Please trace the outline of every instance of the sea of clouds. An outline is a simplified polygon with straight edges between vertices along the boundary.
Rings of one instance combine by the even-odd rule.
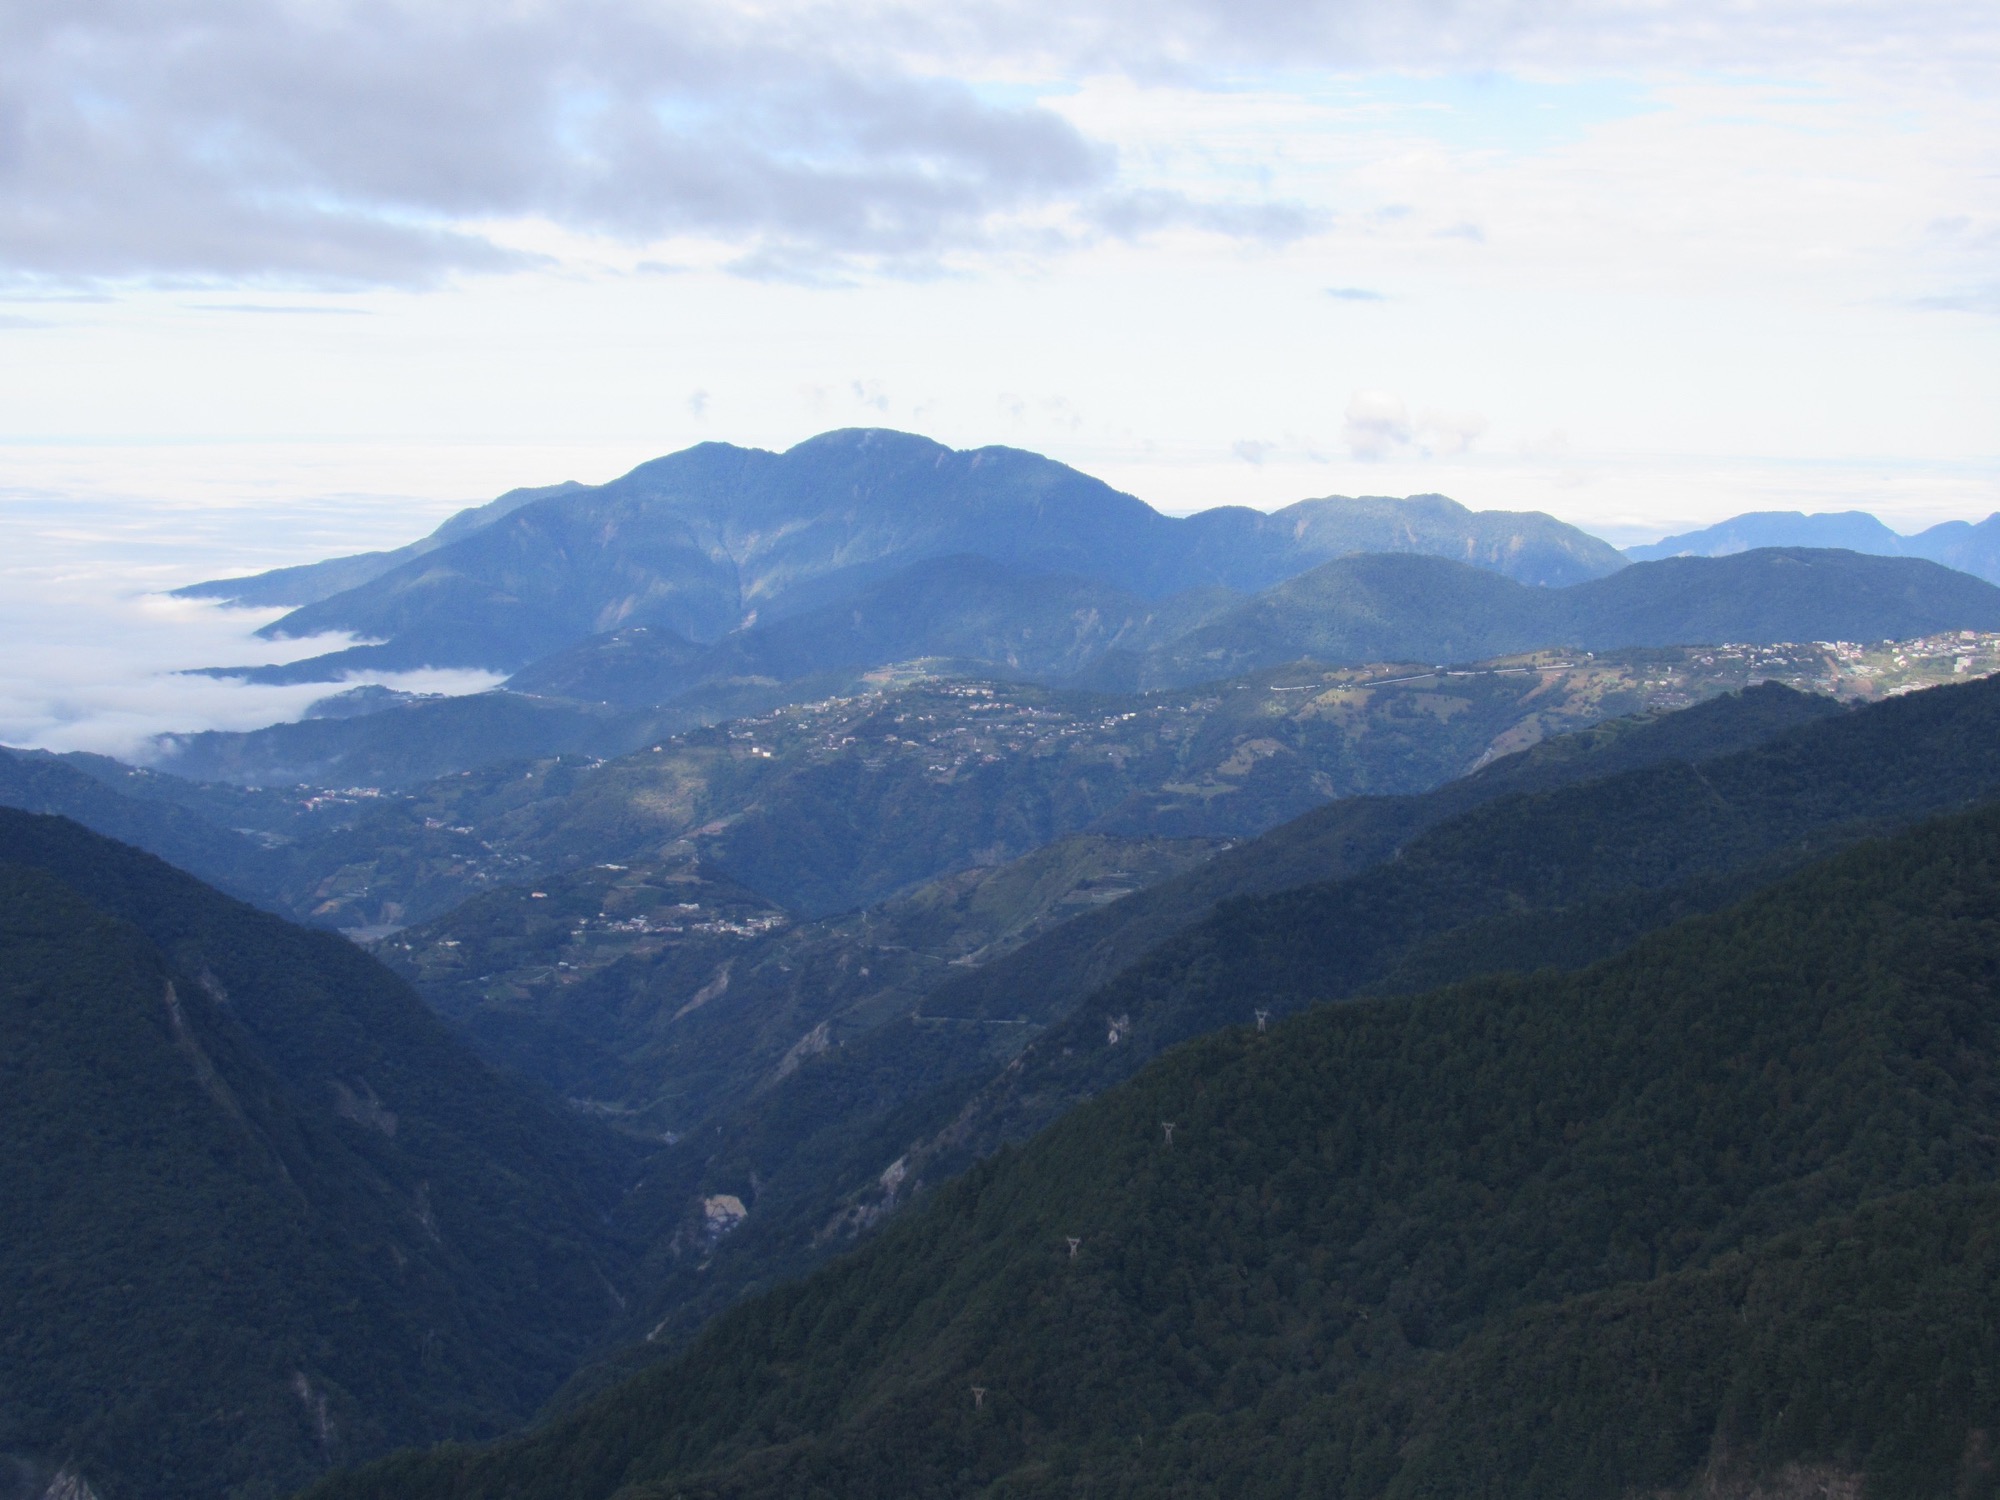
[[[434,503],[415,508],[403,497],[333,497],[278,506],[223,506],[164,502],[140,496],[75,495],[42,490],[0,489],[0,745],[62,751],[85,750],[144,763],[160,733],[206,729],[246,730],[302,717],[313,702],[341,689],[322,684],[275,687],[189,674],[187,669],[293,660],[347,644],[344,638],[261,641],[254,632],[282,611],[233,609],[171,597],[170,590],[191,582],[410,540],[431,528]],[[491,674],[465,671],[425,671],[357,677],[413,691],[455,693],[482,690],[498,680]]]

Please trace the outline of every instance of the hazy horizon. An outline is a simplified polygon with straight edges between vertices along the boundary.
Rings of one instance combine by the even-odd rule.
[[[0,535],[6,540],[0,638],[34,647],[10,652],[11,667],[0,673],[0,744],[58,750],[86,750],[144,760],[149,741],[161,733],[251,729],[294,719],[337,688],[323,683],[278,687],[179,675],[188,668],[298,660],[347,643],[344,636],[275,642],[256,639],[254,631],[285,612],[171,599],[168,591],[190,583],[400,545],[426,534],[450,514],[517,486],[502,481],[488,493],[456,497],[353,494],[289,496],[271,493],[268,452],[234,452],[232,466],[208,472],[174,499],[110,494],[54,494],[0,489]],[[478,691],[500,680],[491,673],[441,670],[417,673],[363,673],[354,679],[432,693]],[[1595,528],[1548,511],[1623,548],[1658,539],[1675,528]],[[521,485],[575,478],[598,484],[628,470],[587,476],[549,471],[520,478]],[[565,455],[499,450],[500,455],[548,464]],[[1906,535],[1926,525],[1883,518]],[[1258,507],[1267,509],[1319,495],[1297,494]],[[182,459],[207,454],[193,446],[179,450]],[[1450,492],[1423,486],[1408,493]],[[1472,505],[1473,509],[1540,508]],[[231,485],[249,492],[232,499]]]

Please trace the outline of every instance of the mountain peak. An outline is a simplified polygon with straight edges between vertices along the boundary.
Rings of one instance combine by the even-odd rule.
[[[958,451],[925,436],[891,428],[869,427],[831,429],[806,439],[783,452],[788,457],[834,449],[871,450],[946,455]]]
[[[1005,445],[958,451],[926,437],[883,427],[826,431],[780,453],[710,441],[645,463],[606,485],[550,489],[469,531],[366,561],[361,579],[265,628],[273,638],[341,631],[381,641],[287,673],[406,669],[424,666],[476,666],[511,671],[611,628],[661,626],[701,645],[719,640],[754,611],[764,624],[851,599],[900,570],[948,555],[973,555],[1027,575],[1063,574],[1150,600],[1201,587],[1254,592],[1340,555],[1382,551],[1443,556],[1532,584],[1569,584],[1615,571],[1624,561],[1609,545],[1545,516],[1470,511],[1443,496],[1310,499],[1272,515],[1237,507],[1174,518],[1060,461]]]
[[[1679,556],[1723,556],[1756,548],[1787,547],[1839,548],[1879,556],[1922,558],[2000,584],[2000,513],[1979,522],[1945,521],[1913,535],[1901,535],[1868,511],[1849,510],[1837,512],[1761,511],[1741,514],[1710,526],[1628,549],[1624,556],[1640,562]]]

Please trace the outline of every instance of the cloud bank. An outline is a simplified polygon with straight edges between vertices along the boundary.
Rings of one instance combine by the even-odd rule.
[[[813,10],[619,0],[531,0],[501,5],[432,0],[21,0],[0,12],[0,269],[18,278],[186,278],[332,285],[424,284],[454,272],[504,270],[538,258],[501,226],[531,224],[642,245],[685,234],[732,246],[748,274],[778,275],[849,265],[922,270],[950,251],[1022,233],[1024,216],[1062,209],[1081,231],[1136,235],[1169,224],[1252,238],[1296,235],[1303,220],[1282,205],[1228,205],[1118,191],[1114,154],[1036,102],[989,98],[966,82],[898,55],[896,25]]]
[[[1963,0],[1565,3],[1561,0],[1078,0],[975,0],[948,8],[883,0],[510,0],[17,0],[0,10],[0,274],[19,279],[167,278],[337,286],[421,285],[449,275],[528,266],[543,252],[523,226],[644,245],[684,235],[720,244],[745,274],[823,279],[850,268],[923,273],[959,251],[1188,229],[1242,240],[1286,240],[1314,231],[1321,216],[1288,202],[1202,200],[1126,179],[1114,152],[1041,102],[1079,79],[1108,73],[1226,87],[1240,69],[1759,68],[1923,69],[1982,86],[1996,75],[2000,26],[1992,7]]]
[[[170,596],[166,590],[202,577],[299,560],[301,552],[343,552],[378,541],[400,542],[425,510],[407,498],[373,507],[342,496],[278,509],[252,505],[220,509],[123,495],[67,496],[0,488],[0,718],[0,744],[62,751],[85,750],[144,762],[158,734],[208,729],[247,730],[296,719],[315,701],[342,690],[324,683],[279,687],[187,674],[189,668],[292,660],[351,643],[344,637],[276,642],[259,641],[253,632],[283,611],[230,609]],[[482,690],[498,681],[490,672],[428,670],[357,677],[414,692],[454,694]]]
[[[0,637],[18,643],[0,662],[0,745],[101,753],[141,764],[152,758],[159,734],[207,729],[248,730],[301,718],[313,702],[344,690],[324,683],[277,687],[184,673],[190,667],[273,658],[272,646],[251,637],[252,629],[279,613],[232,610],[123,588],[108,579],[33,581],[16,577],[0,607]],[[496,686],[497,676],[485,672],[432,669],[355,678],[414,692],[457,694]],[[283,643],[287,659],[346,644],[344,639]]]

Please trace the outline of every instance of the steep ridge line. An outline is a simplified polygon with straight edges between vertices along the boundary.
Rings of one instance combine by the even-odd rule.
[[[839,601],[915,561],[970,553],[1032,573],[1073,573],[1150,599],[1194,587],[1254,591],[1324,559],[1361,550],[1436,550],[1548,584],[1617,570],[1625,560],[1605,543],[1539,514],[1470,513],[1442,497],[1306,501],[1272,515],[1233,506],[1176,519],[1040,455],[996,447],[961,453],[909,434],[866,429],[826,433],[779,454],[710,442],[648,463],[607,485],[560,490],[513,507],[357,586],[310,602],[266,630],[277,637],[340,631],[386,643],[339,652],[293,680],[334,680],[348,667],[429,664],[514,668],[571,642],[624,625],[662,625],[694,641],[711,642],[755,616],[767,620]]]
[[[60,819],[0,809],[0,1027],[0,1131],[10,1146],[0,1167],[0,1278],[11,1314],[0,1348],[0,1460],[76,1469],[105,1498],[287,1493],[327,1467],[406,1443],[492,1434],[522,1421],[617,1318],[634,1281],[636,1252],[608,1223],[637,1162],[633,1146],[490,1073],[389,973],[347,941],[253,910],[153,858]]]

